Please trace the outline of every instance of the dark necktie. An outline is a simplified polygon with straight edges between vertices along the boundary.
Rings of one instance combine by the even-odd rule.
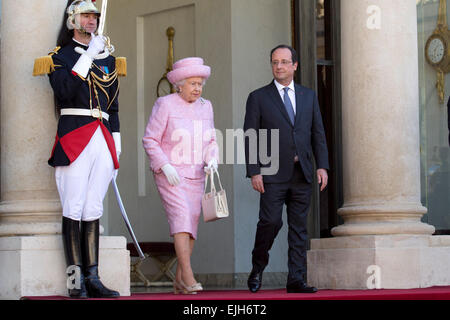
[[[292,104],[288,94],[289,87],[286,87],[282,90],[284,90],[284,104],[287,112],[291,121],[291,122],[293,126],[295,122],[295,116]]]

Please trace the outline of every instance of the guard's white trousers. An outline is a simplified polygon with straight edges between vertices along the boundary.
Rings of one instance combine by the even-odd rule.
[[[78,221],[93,221],[99,219],[103,213],[103,201],[114,173],[114,167],[111,155],[100,127],[98,127],[87,146],[73,163],[68,166],[60,166],[56,167],[55,174],[56,182],[63,210],[63,216],[70,219]]]

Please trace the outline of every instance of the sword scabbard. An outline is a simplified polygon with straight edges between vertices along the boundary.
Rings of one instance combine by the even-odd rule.
[[[143,252],[136,238],[130,222],[129,220],[123,204],[117,184],[115,179],[113,177],[112,182],[113,188],[116,196],[119,207],[127,228],[131,236],[134,245],[138,253],[141,260],[144,260],[146,257]]]

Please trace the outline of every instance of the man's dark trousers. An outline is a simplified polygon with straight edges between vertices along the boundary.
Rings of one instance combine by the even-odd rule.
[[[287,215],[289,228],[288,233],[289,254],[288,267],[289,271],[287,285],[291,284],[301,280],[306,282],[306,271],[307,227],[307,216],[310,204],[312,189],[312,185],[306,181],[299,163],[297,162],[294,167],[292,178],[288,183],[264,183],[265,193],[260,196],[260,204],[259,221],[257,227],[254,249],[252,253],[252,261],[254,270],[258,272],[262,272],[269,262],[269,251],[273,244],[274,240],[282,226],[282,219],[283,205],[286,204],[287,208]]]

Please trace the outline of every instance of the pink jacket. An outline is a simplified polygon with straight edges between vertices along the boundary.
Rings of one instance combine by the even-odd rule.
[[[149,119],[143,139],[143,146],[150,160],[150,168],[153,172],[157,173],[161,172],[161,167],[169,163],[175,167],[180,176],[188,178],[201,178],[205,176],[203,168],[212,158],[219,159],[219,150],[216,138],[214,123],[214,117],[211,102],[202,98],[191,104],[182,99],[177,93],[159,98],[156,101]]]

